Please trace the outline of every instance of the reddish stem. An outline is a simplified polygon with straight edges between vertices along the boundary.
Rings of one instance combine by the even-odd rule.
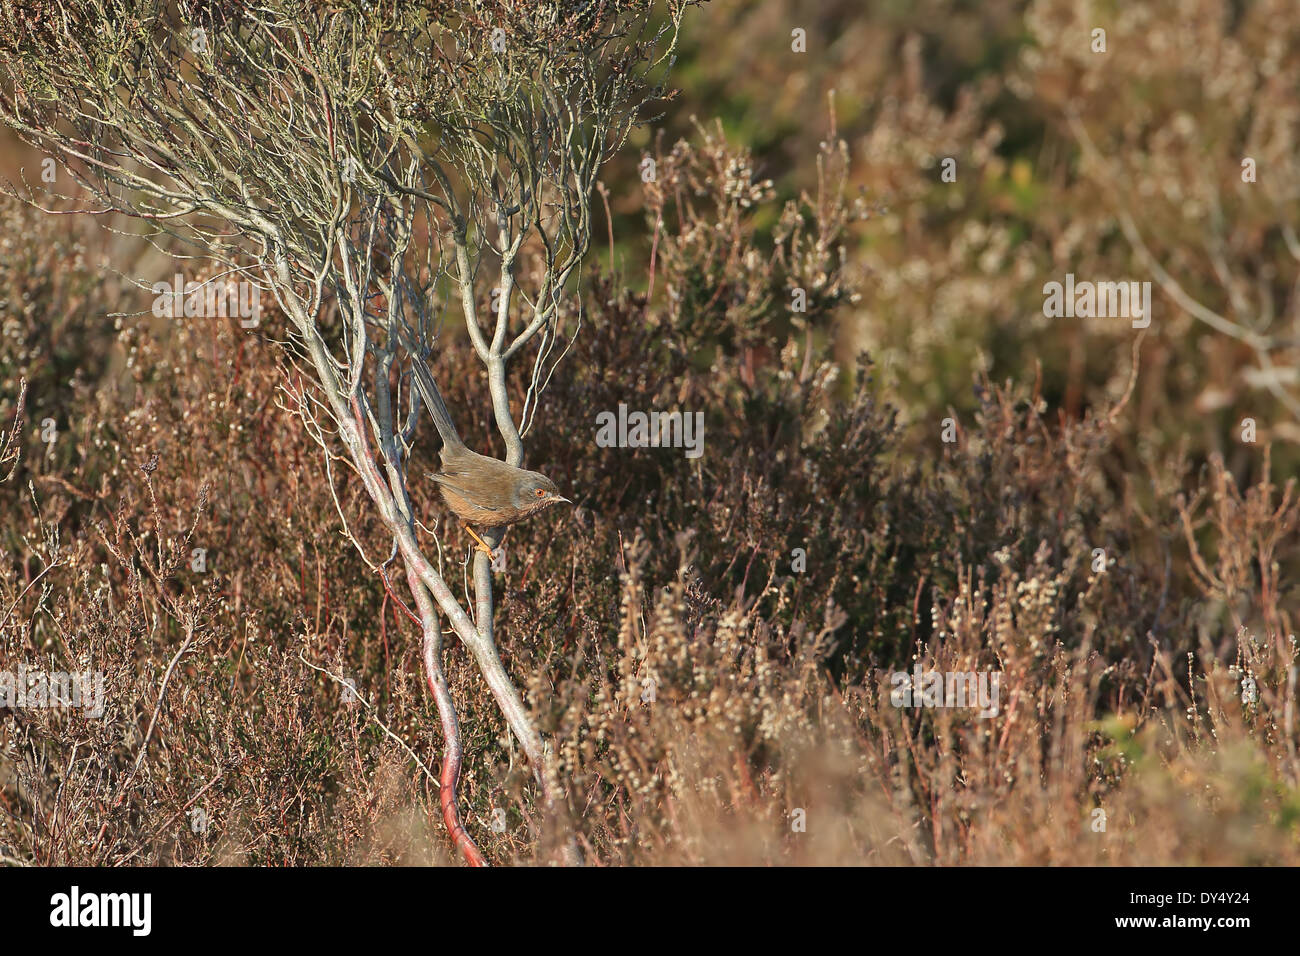
[[[385,571],[381,570],[380,574],[384,584],[387,594],[395,603],[417,627],[422,627],[421,621],[393,591],[387,575]]]
[[[484,857],[460,821],[456,805],[456,792],[462,761],[462,745],[453,701],[438,659],[441,649],[441,638],[436,615],[416,571],[408,565],[407,570],[408,584],[425,619],[418,618],[392,591],[385,571],[380,570],[386,591],[420,629],[423,640],[423,660],[426,680],[436,704],[444,736],[444,759],[440,777],[440,805],[446,827],[453,842],[470,866],[487,866]],[[355,394],[350,402],[361,448],[357,463],[368,470],[373,481],[382,488],[382,482],[366,436],[366,423]]]
[[[456,716],[448,685],[439,665],[440,635],[436,630],[424,634],[423,653],[426,681],[434,697],[442,726],[445,744],[444,761],[441,769],[439,801],[445,825],[454,844],[470,866],[478,867],[487,865],[479,849],[462,824],[456,807],[456,794],[463,757],[460,735]],[[419,585],[413,571],[407,571],[413,589]]]

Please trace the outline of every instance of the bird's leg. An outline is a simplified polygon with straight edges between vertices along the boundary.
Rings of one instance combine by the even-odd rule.
[[[488,555],[489,559],[493,559],[494,555],[492,550],[480,536],[472,529],[468,523],[463,523],[464,528],[477,543],[477,549]]]

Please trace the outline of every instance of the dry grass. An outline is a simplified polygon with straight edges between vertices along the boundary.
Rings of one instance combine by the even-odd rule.
[[[1085,182],[1019,182],[996,150],[997,90],[980,87],[946,112],[902,69],[877,81],[897,94],[869,121],[848,101],[840,123],[860,122],[853,160],[835,138],[803,153],[809,195],[780,205],[754,158],[707,125],[682,144],[650,142],[660,173],[640,214],[656,253],[653,298],[628,289],[646,279],[597,270],[586,281],[584,332],[546,393],[528,453],[579,505],[511,530],[497,609],[502,654],[559,758],[567,815],[543,821],[534,781],[464,648],[450,644],[446,669],[465,733],[464,820],[491,862],[544,862],[565,834],[596,864],[1300,864],[1300,776],[1296,724],[1297,500],[1293,481],[1276,484],[1292,454],[1158,426],[1188,419],[1202,374],[1220,385],[1242,368],[1174,322],[1135,343],[1116,331],[1010,338],[1013,290],[1068,259],[1109,275],[1124,271]],[[109,693],[102,720],[59,709],[0,710],[0,861],[28,864],[453,864],[437,807],[438,719],[422,685],[415,632],[344,538],[316,448],[276,400],[287,375],[274,314],[252,333],[231,320],[105,322],[104,313],[143,306],[97,266],[102,257],[130,274],[134,246],[75,241],[65,225],[0,203],[0,477],[0,567],[0,668],[102,669]],[[594,415],[618,407],[705,412],[706,454],[695,462],[677,450],[597,448]],[[890,674],[915,668],[1000,674],[999,714],[892,706]],[[460,346],[448,340],[438,377],[471,445],[490,449],[491,417]],[[990,170],[961,184],[960,216],[934,197],[913,159],[957,138]],[[353,480],[334,487],[353,534],[374,554],[388,545]],[[1060,93],[1047,66],[1026,64],[1012,83],[1044,110]],[[1221,416],[1279,418],[1269,395],[1236,392]],[[439,529],[448,579],[460,583],[465,541]],[[858,182],[890,194],[904,211],[884,213],[851,195]],[[815,85],[774,99],[787,114],[824,101]],[[442,514],[432,488],[415,489],[426,516]],[[855,352],[868,343],[886,358],[883,374]],[[902,42],[890,54],[918,69],[918,47]],[[792,288],[809,291],[807,313],[789,312]],[[1005,385],[976,370],[988,366],[1017,368]],[[1059,4],[1031,3],[1042,32]],[[988,364],[977,353],[992,340],[1007,346]],[[1076,364],[1081,339],[1106,347]],[[206,548],[207,570],[192,569],[193,549]]]

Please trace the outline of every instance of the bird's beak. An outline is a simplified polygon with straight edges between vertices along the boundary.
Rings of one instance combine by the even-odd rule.
[[[562,496],[555,495],[553,500],[557,503],[566,503],[573,504],[570,500]]]

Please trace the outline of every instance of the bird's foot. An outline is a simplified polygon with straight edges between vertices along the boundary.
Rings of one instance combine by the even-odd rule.
[[[479,535],[471,528],[465,524],[465,529],[476,542],[475,550],[483,553],[487,555],[490,561],[495,561],[495,553]]]

